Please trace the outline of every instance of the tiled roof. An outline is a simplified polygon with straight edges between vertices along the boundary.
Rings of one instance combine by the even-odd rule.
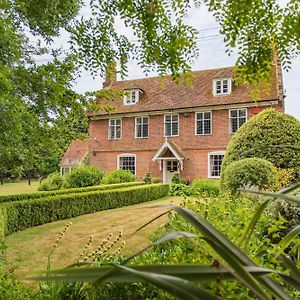
[[[88,153],[88,141],[86,140],[76,140],[72,141],[64,155],[60,163],[61,166],[66,165],[79,165],[79,164],[87,153]]]
[[[232,66],[227,68],[213,69],[193,72],[192,86],[182,85],[178,85],[169,77],[147,77],[141,79],[118,81],[106,88],[115,90],[136,89],[140,89],[145,92],[142,94],[138,103],[134,105],[124,106],[123,101],[120,97],[109,104],[114,106],[115,110],[110,114],[119,113],[124,113],[175,109],[195,107],[201,107],[213,105],[219,105],[252,102],[251,92],[251,86],[238,86],[233,83],[232,91],[230,95],[213,96],[212,81],[214,79],[226,77],[234,77]],[[276,83],[275,71],[267,92],[262,95],[260,100],[274,100],[278,99]],[[101,111],[88,114],[90,115],[103,115],[108,113]],[[103,104],[107,103],[103,100],[99,100],[99,103]]]

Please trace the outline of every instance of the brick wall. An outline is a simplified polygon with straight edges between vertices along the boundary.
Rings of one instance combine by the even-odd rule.
[[[90,163],[102,169],[106,172],[114,171],[117,167],[117,155],[126,153],[135,154],[136,156],[137,175],[142,178],[146,172],[150,172],[154,176],[162,178],[163,174],[159,167],[159,162],[153,162],[152,159],[165,140],[164,135],[164,115],[149,116],[149,137],[145,139],[135,139],[135,117],[126,117],[122,118],[122,135],[120,140],[108,140],[108,120],[89,120],[89,154]],[[212,134],[207,136],[195,136],[195,113],[191,112],[179,115],[179,136],[175,137],[169,137],[168,140],[173,142],[181,149],[185,156],[184,164],[184,168],[181,172],[181,176],[188,179],[201,178],[207,178],[208,174],[208,152],[225,151],[227,145],[232,135],[229,132],[229,111],[225,110],[216,110],[212,112]],[[261,109],[248,108],[248,119],[258,113]]]

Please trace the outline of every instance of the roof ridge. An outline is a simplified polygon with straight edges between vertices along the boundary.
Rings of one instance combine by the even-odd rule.
[[[161,76],[159,75],[151,76],[147,76],[146,74],[146,77],[138,78],[129,79],[123,80],[118,80],[114,83],[112,85],[119,83],[124,83],[132,81],[137,81],[149,79],[162,78],[162,79],[166,78],[170,78],[172,76],[170,75],[165,75]],[[227,66],[229,67],[224,67],[214,68],[204,69],[191,71],[191,73],[200,73],[208,71],[212,71],[225,70],[232,69],[235,67],[233,66]]]

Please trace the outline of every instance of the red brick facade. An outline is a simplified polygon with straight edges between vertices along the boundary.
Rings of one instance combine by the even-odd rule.
[[[201,89],[206,88],[205,93],[213,99],[211,103],[207,102],[207,97],[201,96],[202,91],[197,93],[198,87],[194,84],[189,93],[186,88],[177,87],[173,94],[174,100],[174,105],[166,97],[165,87],[159,87],[155,95],[150,78],[133,81],[117,82],[110,87],[114,89],[139,88],[143,91],[143,96],[137,104],[125,107],[120,99],[116,104],[117,110],[110,114],[102,112],[97,112],[89,115],[89,162],[107,172],[113,171],[119,167],[118,155],[129,154],[135,156],[136,175],[141,178],[148,172],[153,176],[160,177],[162,181],[170,181],[166,157],[171,155],[171,161],[176,159],[168,148],[155,162],[154,158],[158,151],[166,141],[164,134],[164,114],[179,114],[179,136],[170,136],[167,140],[180,157],[179,171],[181,177],[191,180],[198,178],[205,178],[210,177],[211,170],[209,168],[210,162],[209,153],[215,153],[219,154],[224,152],[231,137],[229,111],[233,109],[247,109],[247,119],[267,107],[274,107],[283,112],[283,99],[278,95],[277,78],[273,79],[269,95],[256,103],[251,100],[249,94],[241,87],[237,88],[233,85],[231,94],[212,97],[212,80],[218,77],[214,71],[209,71],[210,75],[207,79],[207,71],[197,72],[195,80],[201,82],[201,78],[205,78],[206,86],[201,85]],[[195,112],[211,111],[211,135],[195,135]],[[135,119],[139,116],[149,116],[148,138],[135,138]],[[108,138],[110,119],[118,118],[122,120],[121,138],[114,140]],[[147,86],[152,90],[153,97],[149,97]],[[216,70],[224,76],[223,69]],[[225,74],[232,74],[227,67]],[[182,97],[182,101],[174,98]],[[159,104],[155,107],[155,101]]]

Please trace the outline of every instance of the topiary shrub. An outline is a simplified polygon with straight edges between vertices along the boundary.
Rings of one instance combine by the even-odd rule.
[[[239,188],[251,187],[255,187],[261,190],[265,190],[274,189],[278,183],[278,179],[277,170],[272,163],[266,160],[258,158],[248,158],[233,162],[225,169],[223,181],[223,187],[228,190],[236,194]]]
[[[179,183],[172,183],[170,187],[169,195],[172,196],[190,196],[191,194],[191,190],[189,186],[185,184]]]
[[[205,194],[209,196],[216,196],[219,194],[220,190],[220,181],[217,179],[194,179],[192,183],[192,194],[195,195],[201,195]]]
[[[243,125],[232,138],[226,150],[225,156],[223,160],[222,167],[221,181],[223,182],[224,173],[226,169],[232,162],[251,157],[255,157],[265,159],[273,163],[275,167],[282,169],[292,169],[296,171],[294,181],[300,178],[300,122],[294,118],[288,115],[279,112],[274,109],[266,109],[252,118]]]
[[[131,182],[136,180],[136,178],[134,174],[131,171],[127,170],[116,170],[108,174],[103,178],[102,183],[105,184],[110,184],[127,182]]]
[[[39,187],[38,188],[39,191],[52,191],[61,189],[62,186],[64,181],[63,177],[57,172],[53,172],[55,173],[51,173],[47,178],[42,180]]]
[[[71,172],[66,175],[65,179],[66,183],[64,186],[68,188],[85,187],[90,186],[99,185],[104,175],[103,171],[99,169],[96,167],[88,165],[84,165],[78,167],[71,170]]]

